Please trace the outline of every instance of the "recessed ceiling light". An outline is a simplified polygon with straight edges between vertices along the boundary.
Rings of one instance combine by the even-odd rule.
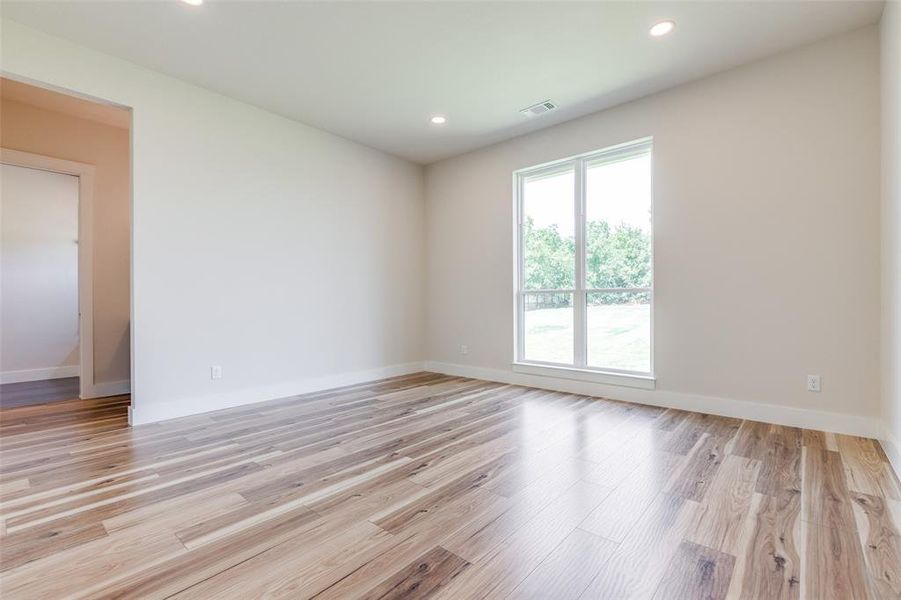
[[[190,5],[194,6],[198,6],[202,4],[204,0],[180,0],[183,2]]]
[[[675,26],[675,22],[670,20],[665,20],[657,23],[652,26],[649,31],[650,35],[654,37],[660,37],[672,32]]]
[[[445,124],[447,121],[446,117],[438,115],[435,116],[431,117],[430,121],[433,125],[434,124],[438,125]]]

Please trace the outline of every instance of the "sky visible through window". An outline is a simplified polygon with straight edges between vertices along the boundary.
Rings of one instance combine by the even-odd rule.
[[[639,157],[610,164],[603,164],[593,167],[589,164],[586,173],[586,195],[587,221],[606,221],[614,227],[624,224],[639,228],[650,233],[650,154]],[[527,180],[525,192],[525,215],[533,219],[534,226],[539,229],[556,224],[561,237],[572,237],[574,233],[573,200],[574,188],[574,172],[570,171],[547,177]]]

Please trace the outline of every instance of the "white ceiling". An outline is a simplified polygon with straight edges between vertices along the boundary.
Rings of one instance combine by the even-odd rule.
[[[864,0],[821,2],[812,1],[624,2],[281,2],[208,0],[198,8],[173,0],[145,2],[75,1],[18,2],[3,0],[3,16],[417,162],[428,163],[567,120],[839,32],[876,22],[884,3]],[[531,119],[520,114],[519,109],[546,99],[559,103],[559,110]],[[646,33],[650,25],[665,17],[677,21],[675,33],[654,40]],[[429,124],[432,114],[446,114],[449,123],[440,127]]]

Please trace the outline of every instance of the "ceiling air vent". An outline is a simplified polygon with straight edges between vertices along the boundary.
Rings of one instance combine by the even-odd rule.
[[[530,117],[537,116],[557,108],[556,104],[549,100],[546,100],[520,110],[521,113]]]

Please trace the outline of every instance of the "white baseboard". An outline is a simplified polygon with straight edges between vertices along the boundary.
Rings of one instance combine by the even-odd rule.
[[[646,390],[519,373],[504,370],[430,361],[425,364],[426,370],[445,374],[607,398],[643,404],[745,419],[872,438],[881,438],[883,432],[878,419],[854,415],[821,411],[716,397],[661,390]]]
[[[8,371],[0,373],[0,383],[15,383],[46,380],[73,377],[78,377],[80,373],[80,369],[79,365],[70,365],[72,366],[52,367],[35,369]]]
[[[455,364],[428,361],[401,364],[362,371],[332,375],[174,401],[154,402],[139,397],[129,410],[129,420],[132,425],[139,425],[351,385],[418,372],[423,370],[451,375],[608,398],[618,400],[792,426],[874,438],[885,438],[879,420],[862,416],[806,409],[662,390],[645,390],[518,373],[508,371]],[[897,470],[901,460],[898,445],[882,441]],[[110,394],[128,393],[127,389]]]
[[[99,398],[113,396],[128,394],[131,392],[130,380],[121,380],[123,381],[101,382],[86,386],[82,395],[83,399]]]
[[[421,362],[413,362],[360,371],[332,375],[203,396],[158,402],[142,397],[139,391],[129,412],[129,421],[131,425],[139,425],[282,398],[368,382],[391,377],[410,374],[423,371],[425,364]]]
[[[901,479],[901,443],[891,435],[891,433],[887,427],[879,440],[897,476]]]

